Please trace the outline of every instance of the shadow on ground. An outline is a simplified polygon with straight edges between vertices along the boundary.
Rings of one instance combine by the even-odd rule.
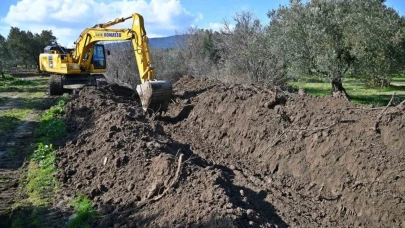
[[[1,98],[0,99],[0,111],[3,110],[12,108],[17,109],[27,109],[38,110],[42,111],[47,109],[51,106],[56,104],[57,100],[56,98],[50,97],[27,98],[19,97],[3,97]],[[6,105],[9,104],[11,105]]]
[[[371,104],[377,106],[385,106],[388,104],[392,97],[392,95],[385,95],[371,96],[351,95],[351,100],[358,103],[365,104]],[[392,104],[393,106],[397,105],[404,100],[405,100],[405,95],[395,95]]]
[[[52,227],[59,228],[66,227],[69,217],[72,213],[71,211],[63,212],[59,210],[51,209],[47,207],[43,206],[36,207],[32,206],[25,207],[20,207],[12,211],[10,214],[6,215],[0,216],[0,227],[26,228],[33,228]]]

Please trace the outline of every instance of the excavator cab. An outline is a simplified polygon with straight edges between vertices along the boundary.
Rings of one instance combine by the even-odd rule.
[[[96,44],[94,47],[94,50],[91,63],[93,64],[94,69],[106,69],[106,59],[105,54],[106,54],[105,50],[104,45],[100,44]]]

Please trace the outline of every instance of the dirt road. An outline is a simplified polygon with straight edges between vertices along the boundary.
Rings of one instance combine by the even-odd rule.
[[[46,97],[44,92],[32,91],[34,92],[0,92],[0,99],[0,182],[0,227],[5,227],[9,226],[8,215],[10,208],[14,203],[17,190],[22,172],[21,168],[26,158],[28,153],[32,152],[30,147],[33,139],[33,133],[42,112],[49,107],[54,99]],[[33,80],[38,79],[35,77],[25,77],[24,80]]]

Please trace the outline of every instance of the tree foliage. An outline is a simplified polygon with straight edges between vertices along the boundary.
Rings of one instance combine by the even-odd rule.
[[[329,78],[332,84],[332,91],[336,93],[345,92],[341,82],[346,74],[353,74],[373,84],[384,84],[393,73],[397,73],[403,69],[404,50],[399,48],[404,42],[404,31],[403,20],[396,11],[386,6],[382,0],[312,0],[306,3],[294,0],[288,5],[267,13],[271,21],[268,30],[268,34],[288,65],[288,73],[297,76],[314,72]]]
[[[387,85],[389,80],[392,75],[400,72],[404,69],[405,49],[404,43],[405,31],[405,18],[401,18],[393,9],[387,7],[379,1],[360,0],[355,2],[352,7],[353,11],[349,20],[350,26],[353,28],[347,33],[352,55],[356,57],[356,61],[354,61],[353,73],[362,78],[365,82],[374,86],[380,85],[384,86]],[[366,7],[368,10],[364,12]]]
[[[4,74],[4,70],[8,68],[9,68],[10,62],[10,58],[8,49],[6,39],[2,36],[0,34],[0,75],[1,73],[3,80],[5,76]]]
[[[218,39],[219,33],[215,32],[211,30],[207,30],[195,28],[191,28],[182,36],[186,37],[185,44],[179,45],[180,49],[179,57],[183,61],[184,67],[184,73],[189,75],[200,76],[216,77],[219,73],[218,65],[220,60],[220,56],[218,54]]]
[[[239,77],[243,77],[255,82],[266,82],[277,85],[282,84],[286,81],[287,78],[285,74],[284,63],[278,56],[276,50],[273,46],[269,37],[265,34],[263,26],[259,20],[250,12],[243,12],[234,16],[235,28],[233,28],[227,23],[225,23],[225,28],[222,33],[220,41],[221,49],[221,56],[225,63],[224,67],[229,70],[230,74]]]
[[[51,30],[44,30],[40,33],[33,33],[30,31],[23,31],[16,27],[11,27],[9,34],[7,38],[7,44],[9,48],[11,56],[15,64],[28,65],[35,65],[39,68],[39,56],[43,51],[44,47],[48,45],[56,39]]]

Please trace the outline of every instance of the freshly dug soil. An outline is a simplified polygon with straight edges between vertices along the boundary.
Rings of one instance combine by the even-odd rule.
[[[145,116],[133,91],[116,85],[109,85],[98,89],[86,88],[67,107],[67,119],[71,140],[58,151],[59,180],[64,183],[61,192],[70,195],[82,193],[91,198],[103,216],[92,225],[104,227],[122,226],[131,227],[320,227],[404,227],[405,207],[405,139],[405,122],[404,107],[373,109],[369,106],[353,104],[341,99],[303,95],[287,94],[279,89],[254,85],[223,84],[217,81],[184,77],[174,85],[175,93],[170,109],[165,116]]]

